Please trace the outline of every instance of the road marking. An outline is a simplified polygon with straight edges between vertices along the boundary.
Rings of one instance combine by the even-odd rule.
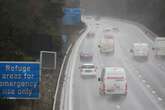
[[[138,74],[139,74],[139,71],[136,70],[135,73]]]
[[[146,80],[142,80],[143,83],[146,83]]]
[[[116,108],[119,109],[121,108],[120,105],[116,105]]]
[[[156,90],[155,92],[153,89],[152,94],[156,94]]]
[[[143,77],[141,76],[143,75],[138,75],[139,78]]]
[[[148,83],[147,86],[147,88],[150,88],[151,87]]]
[[[158,97],[158,100],[160,101],[164,100],[160,97]]]

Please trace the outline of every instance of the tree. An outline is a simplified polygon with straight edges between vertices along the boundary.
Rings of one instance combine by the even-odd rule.
[[[0,48],[3,48],[3,50],[10,51],[14,51],[13,54],[16,51],[20,51],[15,53],[23,53],[26,54],[29,47],[31,47],[31,43],[32,37],[35,37],[36,33],[41,33],[41,31],[45,35],[51,36],[54,40],[53,44],[54,43],[59,45],[57,45],[59,49],[61,44],[62,43],[59,43],[61,39],[60,38],[60,25],[57,20],[63,16],[62,9],[62,4],[60,3],[56,4],[52,3],[47,0],[1,0],[0,3],[0,30],[1,28],[0,35]],[[53,34],[51,33],[50,28],[54,30]],[[4,51],[3,53],[9,54]]]

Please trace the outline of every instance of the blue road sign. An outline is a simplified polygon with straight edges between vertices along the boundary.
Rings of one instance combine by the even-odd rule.
[[[0,62],[0,98],[13,99],[39,99],[39,92],[40,74],[40,63],[38,62]]]
[[[65,0],[68,2],[80,2],[80,0]]]
[[[81,18],[81,13],[80,8],[64,8],[64,14],[63,21],[64,25],[75,25],[80,24]]]
[[[74,15],[76,14],[80,15],[81,11],[80,12],[80,8],[64,8],[64,14],[66,15],[67,14],[72,15],[70,14]]]

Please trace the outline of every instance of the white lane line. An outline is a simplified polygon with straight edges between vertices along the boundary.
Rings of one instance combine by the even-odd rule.
[[[143,75],[138,75],[139,78],[143,77],[141,76]]]
[[[73,82],[74,82],[73,78],[76,62],[78,54],[76,53],[78,53],[78,49],[79,49],[82,42],[85,37],[84,37],[88,31],[86,31],[90,29],[86,28],[88,29],[85,31],[77,41],[74,46],[72,50],[71,56],[70,54],[72,60],[71,61],[72,65],[71,66],[70,76],[69,85],[69,100],[68,98],[69,102],[68,103],[69,107],[66,109],[73,110]]]
[[[150,88],[151,87],[148,83],[147,86],[147,88]]]
[[[158,97],[158,100],[160,101],[164,100],[160,97]]]
[[[139,71],[136,70],[135,73],[138,74],[139,74]],[[131,66],[132,66],[132,65],[131,64]]]
[[[61,76],[62,78],[62,71],[63,73],[64,66],[67,56],[65,54],[65,56],[62,63],[60,70],[60,72],[58,78],[57,84],[55,92],[53,106],[53,110],[55,110],[56,107],[57,97],[59,91]],[[71,44],[67,50],[67,52],[69,52],[71,50],[72,44]],[[68,53],[67,53],[67,54],[68,54]]]
[[[120,105],[116,105],[116,108],[119,109],[122,107]]]
[[[152,90],[152,94],[156,94],[156,91]]]
[[[143,83],[146,83],[146,80],[142,80]]]
[[[157,107],[158,108],[161,110],[160,106],[158,104],[156,100],[151,100]],[[151,99],[153,98],[153,95],[152,95],[152,98],[149,96],[149,94],[146,94]],[[142,80],[143,83],[146,83],[146,80]],[[158,100],[162,100],[162,98],[159,97]],[[144,87],[144,85],[142,87]],[[147,91],[145,91],[147,93]],[[154,99],[156,98],[154,97]],[[149,86],[148,87],[149,87]],[[147,90],[147,89],[146,89]],[[149,91],[148,91],[149,92]]]

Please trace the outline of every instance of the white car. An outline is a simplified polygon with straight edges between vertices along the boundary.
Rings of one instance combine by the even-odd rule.
[[[114,52],[114,40],[115,39],[111,38],[106,39],[108,38],[104,38],[100,40],[98,47],[100,48],[100,52],[103,53],[107,53]]]
[[[165,56],[165,38],[163,37],[157,37],[155,40],[153,49],[155,50],[157,56]]]
[[[146,43],[134,43],[133,45],[133,49],[130,51],[132,51],[134,56],[136,57],[141,56],[147,57],[149,54],[149,45]]]
[[[99,94],[101,95],[105,95],[120,94],[127,95],[127,85],[126,72],[124,68],[120,67],[104,67],[102,70],[100,77],[98,78],[99,84]]]
[[[80,66],[80,70],[81,76],[92,76],[96,77],[97,72],[97,68],[94,64],[90,63],[86,64],[84,64]]]

